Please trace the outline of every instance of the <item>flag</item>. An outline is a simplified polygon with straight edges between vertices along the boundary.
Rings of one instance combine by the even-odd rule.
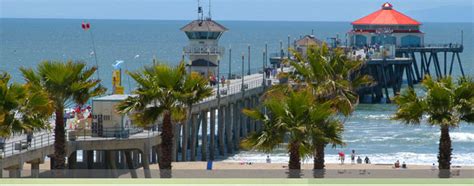
[[[119,69],[120,68],[120,64],[124,63],[124,61],[122,60],[117,60],[116,59],[115,64],[111,65],[115,68],[113,69]]]
[[[85,31],[89,30],[90,28],[90,23],[86,22],[83,21],[81,25],[82,29]]]
[[[94,51],[91,51],[90,53],[90,57],[91,56],[95,55]]]

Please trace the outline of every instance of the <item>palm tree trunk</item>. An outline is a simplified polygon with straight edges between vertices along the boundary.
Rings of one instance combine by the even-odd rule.
[[[300,170],[301,172],[301,163],[300,152],[299,147],[300,149],[300,144],[298,143],[292,142],[294,143],[290,143],[290,160],[288,164],[289,170],[289,178],[297,178],[301,177]]]
[[[65,133],[64,118],[63,114],[64,110],[61,106],[56,109],[55,127],[54,132],[55,136],[54,147],[54,154],[53,158],[55,163],[54,164],[54,169],[65,169],[65,161],[66,153],[65,148],[66,150],[65,143]]]
[[[439,169],[439,176],[442,177],[449,177],[450,168],[451,162],[451,153],[452,155],[451,141],[449,133],[449,127],[447,126],[441,126],[441,132],[439,144],[439,153],[438,157]]]
[[[297,178],[301,177],[300,173],[301,167],[301,162],[299,150],[300,144],[296,142],[292,142],[291,144],[290,142],[290,147],[289,151],[290,155],[289,166],[289,178]]]
[[[164,114],[161,137],[162,139],[161,150],[161,154],[159,159],[159,163],[160,175],[163,178],[170,178],[171,176],[171,171],[172,165],[171,167],[172,158],[173,136],[173,130],[171,120],[171,114],[169,111],[164,113]]]
[[[321,143],[319,144],[320,143],[316,144],[315,145],[314,159],[313,176],[315,178],[324,178],[325,170],[324,171],[325,166],[325,162],[324,158],[325,156],[325,152],[324,152],[326,144]]]
[[[324,153],[325,147],[326,145],[323,143],[319,143],[315,145],[316,147],[314,155],[314,165],[313,169],[324,169],[325,167],[325,159],[324,161],[325,155],[325,151]]]

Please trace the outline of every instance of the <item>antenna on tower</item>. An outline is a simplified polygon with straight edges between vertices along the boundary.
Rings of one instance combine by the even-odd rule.
[[[212,19],[211,12],[211,0],[209,0],[209,6],[208,15],[208,19]]]
[[[202,22],[203,18],[203,10],[201,5],[200,0],[196,1],[198,2],[198,20],[201,20]]]

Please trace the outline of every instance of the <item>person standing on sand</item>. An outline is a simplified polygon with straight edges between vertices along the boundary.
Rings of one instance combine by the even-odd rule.
[[[344,164],[345,156],[344,152],[341,151],[337,154],[339,154],[339,158],[341,162],[341,166],[342,165]]]
[[[359,155],[357,159],[357,164],[362,164],[362,160]]]
[[[435,164],[436,163],[433,163],[431,169],[433,171],[437,170],[437,168]]]
[[[351,164],[355,164],[355,150],[352,150],[351,157]]]
[[[370,164],[370,161],[367,155],[365,158],[365,162],[366,164]]]
[[[266,163],[271,163],[271,160],[269,156],[267,154]]]

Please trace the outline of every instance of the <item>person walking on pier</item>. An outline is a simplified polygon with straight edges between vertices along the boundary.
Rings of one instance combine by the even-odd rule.
[[[5,145],[6,139],[2,137],[0,137],[0,148],[1,152],[4,152],[5,150]]]
[[[221,77],[221,82],[223,88],[225,85],[226,81],[224,76]]]
[[[28,147],[31,147],[31,145],[33,137],[33,132],[28,132],[27,135],[27,143]]]

